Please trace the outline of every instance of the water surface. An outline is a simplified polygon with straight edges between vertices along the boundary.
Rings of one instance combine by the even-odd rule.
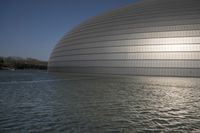
[[[200,79],[196,78],[181,78],[159,77],[136,77],[102,76],[98,77],[92,76],[71,76],[59,77],[40,71],[0,71],[0,133],[32,133],[30,132],[65,133],[123,133],[146,132],[200,132]]]

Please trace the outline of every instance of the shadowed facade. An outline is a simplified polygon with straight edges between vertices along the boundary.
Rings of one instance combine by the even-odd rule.
[[[200,0],[145,0],[134,4],[108,12],[90,19],[76,27],[62,38],[55,47],[50,57],[48,65],[48,71],[51,72],[72,73],[95,74],[114,74],[137,75],[169,76],[181,76],[200,77]]]

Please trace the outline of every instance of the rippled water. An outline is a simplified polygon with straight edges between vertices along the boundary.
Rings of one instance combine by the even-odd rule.
[[[0,133],[27,133],[31,132],[52,133],[58,132],[59,133],[121,133],[148,132],[200,132],[200,79],[196,78],[142,77],[119,77],[114,76],[106,77],[72,76],[58,77],[50,75],[44,72],[30,71],[0,71]]]

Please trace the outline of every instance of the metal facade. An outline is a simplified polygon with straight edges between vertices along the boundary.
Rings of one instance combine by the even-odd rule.
[[[50,57],[48,65],[48,71],[53,72],[80,73],[93,74],[119,74],[142,75],[167,76],[183,76],[200,77],[200,0],[145,0],[135,4],[111,11],[93,18],[79,25],[62,38],[55,47]]]

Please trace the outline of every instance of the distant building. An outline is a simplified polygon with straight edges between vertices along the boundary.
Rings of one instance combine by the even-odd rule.
[[[200,76],[200,0],[145,0],[135,4],[120,8],[95,17],[83,23],[64,36],[55,47],[49,59],[48,69],[50,72],[100,74],[117,74],[140,75],[169,76],[189,76],[196,77]]]

